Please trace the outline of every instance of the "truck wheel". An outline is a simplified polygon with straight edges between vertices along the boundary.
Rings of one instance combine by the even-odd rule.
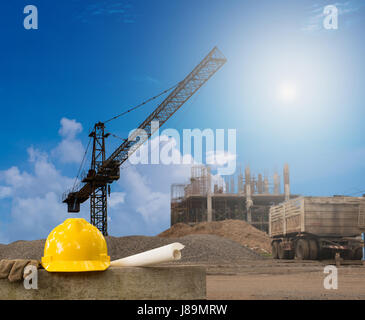
[[[282,242],[278,244],[278,253],[279,259],[287,259],[288,257],[286,249],[285,251],[284,248],[283,243]]]
[[[300,260],[307,260],[309,257],[309,246],[308,241],[304,239],[299,239],[296,245],[295,254],[297,259]]]
[[[309,241],[308,239],[309,245],[309,259],[312,260],[317,260],[319,255],[318,254],[318,246],[316,240],[312,239],[310,239]]]
[[[272,257],[273,259],[277,259],[279,258],[278,253],[278,245],[279,245],[278,241],[273,241],[272,244]]]

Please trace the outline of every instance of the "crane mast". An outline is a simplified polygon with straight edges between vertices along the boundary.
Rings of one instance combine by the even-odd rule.
[[[89,135],[93,140],[93,146],[91,167],[86,177],[82,179],[82,185],[65,193],[62,202],[67,203],[69,212],[80,212],[80,204],[90,199],[90,217],[91,223],[97,227],[104,235],[107,235],[107,194],[109,191],[109,185],[114,181],[119,179],[119,168],[128,158],[132,154],[146,141],[202,86],[224,65],[226,59],[216,46],[208,54],[173,90],[167,97],[137,128],[145,131],[147,135],[138,135],[138,130],[135,130],[107,159],[105,155],[105,138],[110,134],[105,134],[105,124],[101,122],[95,124],[94,129]],[[158,127],[150,125],[154,121],[158,122]]]

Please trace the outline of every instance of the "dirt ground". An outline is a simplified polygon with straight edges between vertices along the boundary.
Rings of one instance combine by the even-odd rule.
[[[333,261],[314,262],[314,261],[303,262],[293,261],[280,261],[268,259],[264,261],[253,261],[238,265],[229,265],[207,266],[207,299],[227,299],[262,300],[269,299],[280,300],[345,299],[365,299],[365,267],[358,263],[354,262],[350,265],[342,265],[338,267],[338,289],[333,289],[329,290],[324,288],[324,278],[329,275],[324,273],[324,267],[329,264],[333,265]]]

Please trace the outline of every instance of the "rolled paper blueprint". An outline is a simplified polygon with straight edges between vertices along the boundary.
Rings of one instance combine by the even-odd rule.
[[[184,245],[176,242],[162,247],[157,248],[134,255],[124,258],[112,261],[109,266],[126,267],[138,267],[158,264],[161,263],[175,261],[181,259],[181,254],[180,250],[184,249]]]

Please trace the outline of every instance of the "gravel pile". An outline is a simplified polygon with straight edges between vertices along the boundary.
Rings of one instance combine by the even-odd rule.
[[[186,246],[185,247],[182,252],[182,257],[181,262],[189,262],[193,263],[206,262],[214,262],[218,263],[225,262],[234,262],[240,260],[245,260],[260,259],[261,256],[249,249],[231,240],[213,235],[200,235],[189,235],[179,238],[169,238],[136,236],[116,238],[112,237],[108,237],[108,252],[112,259],[114,259],[138,253],[175,242],[179,242]]]
[[[112,260],[121,258],[175,242],[179,242],[186,246],[182,252],[182,258],[179,263],[232,263],[247,260],[263,259],[260,255],[234,241],[213,235],[204,234],[197,234],[193,235],[189,235],[179,238],[168,238],[140,236],[116,237],[106,237],[108,248],[108,253]],[[43,254],[45,240],[37,240],[33,241],[17,241],[0,247],[0,259],[36,259],[40,260]]]
[[[3,259],[36,259],[40,260],[40,259],[43,254],[45,240],[41,240],[25,241],[21,240],[13,242],[7,245],[0,246],[0,260]]]
[[[271,253],[271,244],[270,237],[264,232],[256,228],[242,220],[222,220],[224,221],[204,222],[200,223],[192,227],[189,225],[182,223],[175,224],[170,228],[158,235],[159,237],[170,238],[182,237],[193,234],[210,234],[226,238],[234,241],[259,253]]]

